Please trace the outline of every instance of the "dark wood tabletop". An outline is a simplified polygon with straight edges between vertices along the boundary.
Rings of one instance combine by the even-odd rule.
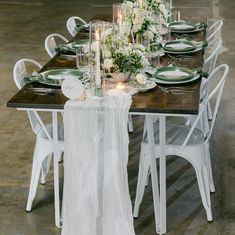
[[[153,89],[146,92],[142,92],[138,93],[132,97],[133,101],[129,112],[144,113],[157,113],[180,114],[197,114],[199,106],[200,84],[201,78],[193,82],[179,85],[176,86],[181,86],[183,92],[175,92],[175,93],[165,89],[171,85],[160,85]],[[62,94],[60,87],[53,87],[54,91],[48,94],[31,92],[29,88],[32,87],[51,87],[46,85],[35,82],[26,85],[7,102],[7,107],[31,109],[63,109],[65,104],[68,99]],[[192,54],[186,58],[182,57],[178,58],[166,54],[161,59],[161,65],[165,66],[174,61],[175,65],[191,68],[203,67],[203,50]],[[44,66],[40,72],[47,70],[61,68],[75,68],[76,64],[75,59],[66,57],[64,57],[59,53],[54,57]],[[205,32],[193,33],[194,40],[205,40]],[[81,38],[86,38],[88,34],[80,33],[72,40],[77,40]]]

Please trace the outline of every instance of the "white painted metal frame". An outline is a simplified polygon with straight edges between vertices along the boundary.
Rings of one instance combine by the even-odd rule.
[[[76,16],[72,16],[67,20],[66,25],[67,29],[71,35],[72,36],[74,37],[77,33],[76,25],[76,21],[81,22],[81,24],[87,24],[87,22],[80,17]]]
[[[153,198],[154,210],[156,225],[156,230],[158,234],[166,234],[166,152],[165,148],[166,138],[166,116],[181,116],[185,117],[187,115],[179,114],[170,114],[156,113],[134,112],[129,112],[130,115],[140,115],[145,116],[146,120],[146,128],[148,136],[149,144],[149,160],[151,163],[151,178],[153,190]],[[62,109],[32,109],[18,108],[18,110],[37,111],[52,112],[53,132],[53,142],[56,147],[58,143],[58,133],[57,127],[58,119],[57,114],[61,113]],[[59,184],[58,175],[54,173],[54,189],[55,211],[55,223],[57,227],[61,227],[61,222],[60,211]],[[153,128],[154,120],[156,120],[156,117],[159,117],[159,123],[160,133],[159,139],[160,153],[159,165],[160,163],[159,172],[159,181],[158,176],[155,158],[155,152],[154,137]],[[54,154],[55,156],[54,161],[60,155],[55,147]],[[55,172],[59,172],[56,162],[54,162]],[[160,187],[157,187],[159,183]]]
[[[57,33],[53,33],[49,35],[48,35],[46,39],[45,38],[45,42],[44,45],[46,50],[48,54],[51,58],[55,56],[57,52],[56,51],[57,46],[58,46],[56,42],[56,38],[58,38],[62,40],[65,44],[69,42],[68,39],[67,39],[62,35]]]
[[[29,112],[29,111],[34,112],[42,111],[44,112],[48,112],[52,113],[52,129],[53,129],[52,133],[53,133],[52,137],[50,137],[53,143],[54,147],[53,153],[54,155],[53,161],[54,169],[54,200],[55,220],[55,225],[60,228],[61,226],[61,215],[60,206],[59,179],[59,167],[58,163],[60,158],[60,152],[58,148],[59,143],[58,134],[58,113],[61,113],[61,110],[47,109],[34,109],[18,108],[18,110],[26,111]]]

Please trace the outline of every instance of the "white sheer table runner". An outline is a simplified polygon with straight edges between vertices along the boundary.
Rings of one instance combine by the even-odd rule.
[[[129,139],[127,129],[128,111],[132,101],[130,95],[123,93],[118,93],[113,96],[109,96],[101,98],[90,98],[83,102],[74,102],[70,101],[66,103],[64,115],[65,136],[64,177],[63,212],[63,220],[62,235],[135,235],[134,231],[131,202],[129,193],[127,172],[128,150]]]

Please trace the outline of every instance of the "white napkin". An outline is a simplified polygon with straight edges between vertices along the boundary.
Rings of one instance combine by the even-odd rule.
[[[188,76],[188,73],[181,71],[175,70],[177,71],[164,71],[160,73],[159,74],[159,75],[163,75],[167,77],[172,77],[172,78],[176,77],[177,78],[183,76]]]
[[[166,49],[167,47],[179,50],[180,49],[192,48],[192,46],[181,42],[174,44],[170,44],[166,45]]]
[[[186,24],[180,24],[176,25],[172,25],[172,28],[179,30],[189,30],[194,28],[194,26]]]

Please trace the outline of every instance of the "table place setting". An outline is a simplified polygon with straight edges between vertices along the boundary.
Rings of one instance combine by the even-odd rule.
[[[172,33],[193,33],[201,31],[206,29],[207,27],[207,25],[203,22],[193,23],[189,21],[185,20],[180,20],[178,21],[174,21],[169,23],[169,27],[170,27]]]
[[[170,41],[169,41],[162,45],[163,50],[165,53],[172,54],[189,54],[197,52],[204,49],[208,44],[206,41],[200,41],[200,42],[184,38],[180,38],[182,39],[178,39]]]
[[[89,51],[89,40],[85,39],[81,39],[77,41],[76,41],[61,45],[56,48],[56,52],[60,53],[60,56],[67,57],[76,58],[76,51],[79,50],[83,50],[87,52]]]

